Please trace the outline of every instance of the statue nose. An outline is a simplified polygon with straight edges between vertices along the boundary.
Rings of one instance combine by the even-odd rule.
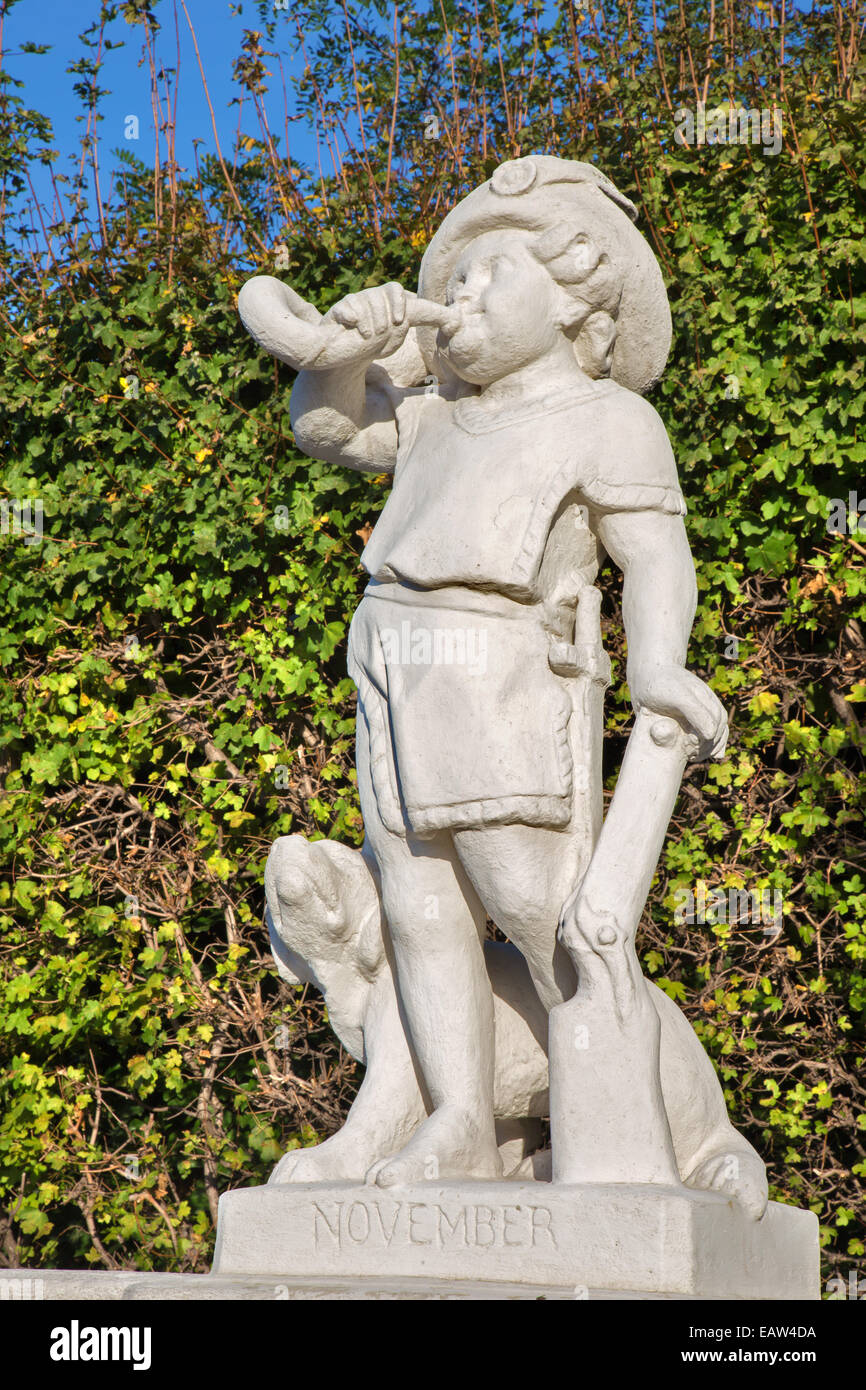
[[[480,301],[478,295],[470,289],[461,289],[455,296],[451,306],[456,312],[458,321],[466,315],[479,312],[480,308]]]

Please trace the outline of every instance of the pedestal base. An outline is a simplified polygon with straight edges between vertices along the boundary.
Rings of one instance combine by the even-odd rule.
[[[818,1221],[812,1213],[772,1202],[760,1223],[749,1220],[733,1199],[680,1187],[492,1182],[443,1182],[386,1190],[350,1183],[268,1186],[230,1191],[221,1197],[213,1275],[264,1275],[286,1279],[412,1279],[516,1285],[570,1291],[571,1297],[591,1297],[594,1290],[633,1296],[755,1300],[819,1299]]]

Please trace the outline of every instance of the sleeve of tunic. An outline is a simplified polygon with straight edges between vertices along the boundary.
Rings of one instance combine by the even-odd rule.
[[[686,506],[679,484],[675,460],[664,426],[652,406],[639,397],[632,396],[627,410],[620,409],[610,420],[610,427],[598,452],[598,463],[591,478],[583,483],[581,491],[587,503],[596,510],[603,512],[657,510],[670,514],[685,516]]]

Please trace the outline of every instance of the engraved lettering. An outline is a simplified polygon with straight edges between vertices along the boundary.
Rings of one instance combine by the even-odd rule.
[[[447,1208],[438,1204],[420,1202],[385,1204],[357,1200],[348,1205],[343,1202],[313,1203],[314,1247],[339,1250],[372,1244],[387,1249],[393,1246],[433,1246],[441,1250],[508,1248],[528,1248],[546,1244],[558,1249],[550,1208],[523,1205],[491,1206],[482,1204]]]
[[[409,1225],[408,1234],[409,1242],[413,1244],[428,1245],[432,1243],[433,1239],[430,1222],[431,1210],[426,1204],[416,1203],[409,1203]]]
[[[497,1213],[489,1207],[480,1205],[475,1208],[475,1245],[484,1248],[492,1246],[496,1243],[496,1231],[494,1223]],[[482,1233],[487,1232],[487,1237]]]
[[[461,1208],[454,1217],[453,1221],[445,1209],[439,1206],[438,1211],[439,1218],[438,1227],[439,1244],[443,1249],[447,1248],[450,1240],[452,1247],[456,1245],[465,1247],[467,1243],[466,1218],[465,1208]]]
[[[335,1213],[332,1222],[317,1202],[313,1204],[314,1222],[314,1242],[317,1249],[320,1245],[320,1234],[326,1232],[333,1240],[337,1248],[341,1248],[340,1231],[340,1219],[343,1202],[333,1203]]]
[[[348,1210],[346,1222],[346,1232],[350,1240],[357,1245],[366,1243],[370,1234],[370,1214],[364,1202],[354,1202]],[[353,1223],[356,1213],[360,1213],[361,1220]]]
[[[558,1248],[557,1243],[551,1224],[552,1214],[549,1209],[541,1207],[533,1207],[531,1210],[532,1246],[538,1245],[540,1236],[545,1236],[554,1248]]]
[[[378,1220],[379,1227],[386,1247],[389,1248],[394,1238],[401,1210],[401,1204],[397,1204],[394,1209],[393,1219],[391,1222],[390,1228],[386,1228],[382,1210],[379,1204],[374,1203],[372,1208]]]
[[[530,1214],[528,1210],[519,1206],[508,1206],[503,1209],[503,1243],[507,1246],[527,1246],[531,1244],[531,1225]]]

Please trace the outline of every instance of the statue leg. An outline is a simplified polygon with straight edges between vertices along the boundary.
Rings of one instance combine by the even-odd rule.
[[[452,1177],[499,1178],[503,1172],[493,1123],[494,1025],[492,992],[483,954],[484,912],[456,857],[450,836],[444,832],[425,840],[390,832],[380,817],[369,768],[368,747],[358,728],[358,781],[367,840],[379,871],[383,911],[392,948],[402,1015],[433,1110],[401,1151],[371,1167],[367,1179],[383,1186]]]
[[[539,996],[548,1011],[573,996],[578,982],[568,951],[557,941],[557,926],[562,903],[580,874],[581,843],[570,832],[518,825],[505,825],[455,831],[453,837],[458,857],[483,906],[499,928],[523,954]]]
[[[555,937],[563,902],[579,879],[581,843],[570,844],[571,833],[516,825],[455,832],[454,841],[461,862],[487,912],[524,955],[540,998],[548,1010],[573,996],[578,981],[570,959]],[[720,1083],[695,1031],[673,1001],[647,979],[644,985],[659,1017],[661,1087],[681,1179],[693,1187],[725,1191],[737,1197],[756,1220],[766,1207],[767,1187],[764,1165],[755,1150],[730,1124]]]

